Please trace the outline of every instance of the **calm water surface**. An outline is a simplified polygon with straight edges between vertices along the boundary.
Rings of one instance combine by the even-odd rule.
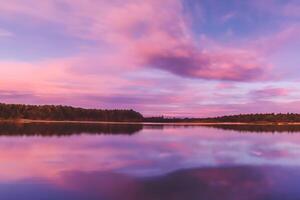
[[[118,125],[73,125],[55,124],[51,125],[33,124],[22,125],[0,124],[0,198],[4,200],[70,200],[180,200],[218,200],[222,199],[229,200],[275,200],[300,199],[300,127],[242,127],[222,126],[212,127],[190,126]]]

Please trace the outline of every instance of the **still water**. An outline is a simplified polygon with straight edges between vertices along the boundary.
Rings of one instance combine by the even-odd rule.
[[[112,200],[221,200],[279,200],[300,199],[300,127],[270,126],[218,126],[214,127],[192,126],[136,125],[42,124],[27,124],[23,125],[5,124],[0,124],[0,200],[7,200]]]

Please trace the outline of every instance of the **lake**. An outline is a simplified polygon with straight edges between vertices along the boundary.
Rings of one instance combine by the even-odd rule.
[[[4,200],[110,200],[218,200],[279,200],[300,199],[300,126],[231,126],[227,125],[207,126],[144,125],[98,124],[59,124],[0,124],[0,197]]]

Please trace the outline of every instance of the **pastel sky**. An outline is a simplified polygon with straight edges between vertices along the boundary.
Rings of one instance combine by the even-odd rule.
[[[230,114],[272,112],[300,112],[300,0],[141,0],[0,0],[0,101],[7,103],[44,104],[59,104],[77,106],[88,108],[132,108],[147,116],[155,115],[178,116],[212,116]]]

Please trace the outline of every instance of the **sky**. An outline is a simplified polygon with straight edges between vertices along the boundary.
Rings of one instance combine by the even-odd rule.
[[[300,4],[300,0],[162,0],[0,0],[0,102],[9,103],[40,104],[58,104],[76,106],[87,108],[105,108],[134,109],[146,116],[207,117],[232,114],[249,113],[300,112]]]

